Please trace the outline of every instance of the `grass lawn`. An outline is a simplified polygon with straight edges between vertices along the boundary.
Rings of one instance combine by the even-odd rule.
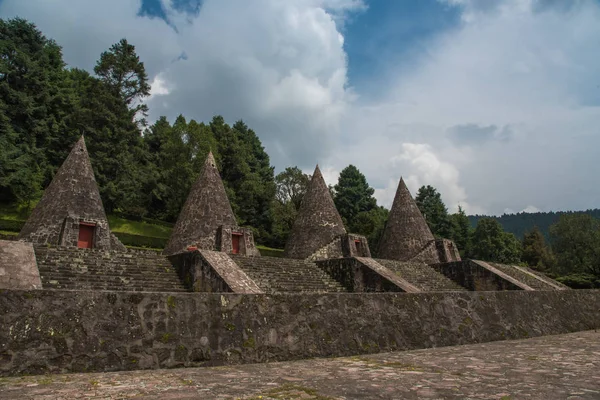
[[[164,238],[169,238],[172,231],[172,228],[165,226],[152,224],[142,221],[133,221],[110,215],[109,214],[108,218],[111,231],[116,232],[144,236]]]

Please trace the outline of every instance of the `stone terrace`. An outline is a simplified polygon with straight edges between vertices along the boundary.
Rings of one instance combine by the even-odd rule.
[[[182,292],[187,291],[177,274],[175,270],[166,257],[150,251],[144,252],[120,252],[91,249],[76,249],[72,248],[36,246],[35,251],[43,287],[47,289],[90,290],[115,290],[161,292]]]
[[[518,268],[514,266],[510,265],[495,263],[488,262],[488,264],[497,269],[527,285],[536,290],[557,290],[557,287],[564,287],[558,285],[557,282],[546,277],[540,277],[541,279],[536,278],[534,273],[521,267]]]
[[[272,257],[248,257],[236,255],[230,255],[237,265],[263,290],[267,293],[302,292],[344,292],[345,290],[342,286],[318,267],[315,263],[297,259],[280,258]]]
[[[466,291],[468,290],[458,284],[424,263],[408,262],[404,262],[392,260],[376,259],[378,263],[391,270],[410,283],[420,289],[427,292],[450,291]]]
[[[286,399],[295,398],[320,400],[333,399],[504,399],[600,399],[600,332],[587,331],[575,333],[529,339],[352,357],[223,367],[84,374],[53,375],[6,378],[0,379],[0,399],[61,399],[84,398],[107,399],[139,398],[152,399]]]

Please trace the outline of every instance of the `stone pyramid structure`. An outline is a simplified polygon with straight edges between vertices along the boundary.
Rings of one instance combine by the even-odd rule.
[[[384,259],[389,259],[405,261],[412,259],[435,240],[435,239],[416,203],[412,197],[403,179],[401,177],[389,216],[379,244],[378,257]]]
[[[229,201],[212,152],[209,152],[199,177],[192,187],[178,219],[163,254],[169,255],[186,251],[189,246],[195,246],[200,249],[211,250],[216,250],[219,245],[217,238],[220,226],[236,227],[237,223]]]
[[[317,165],[306,193],[302,200],[300,208],[289,237],[285,247],[285,257],[292,258],[304,259],[309,257],[318,250],[329,244],[335,239],[346,233],[341,217],[338,212],[319,168]]]
[[[107,219],[83,136],[77,142],[45,191],[40,201],[19,233],[18,239],[41,244],[68,246],[78,246],[79,232],[82,225],[89,227],[89,247],[108,249],[114,248],[125,249],[110,232]]]

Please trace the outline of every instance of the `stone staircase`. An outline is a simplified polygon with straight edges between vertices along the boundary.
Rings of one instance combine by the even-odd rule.
[[[466,291],[468,290],[437,271],[425,263],[405,262],[393,260],[376,259],[377,262],[394,272],[414,286],[423,291],[428,292],[455,291]]]
[[[301,292],[306,293],[345,292],[345,289],[336,281],[318,267],[315,263],[303,260],[295,259],[271,257],[248,257],[237,255],[230,255],[234,261],[264,292],[269,293]]]
[[[549,278],[542,278],[538,279],[531,275],[526,272],[534,273],[524,269],[524,267],[522,271],[514,266],[503,264],[496,263],[492,263],[488,262],[488,264],[510,276],[529,286],[535,290],[560,290],[563,288],[559,286],[560,285]],[[542,281],[546,279],[549,283]]]
[[[180,280],[175,270],[166,257],[154,252],[121,252],[102,250],[36,246],[35,251],[38,267],[44,289],[85,290],[107,290],[161,292],[183,292],[188,291]]]

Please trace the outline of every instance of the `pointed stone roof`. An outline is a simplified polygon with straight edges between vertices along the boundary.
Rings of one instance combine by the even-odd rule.
[[[379,244],[378,257],[384,259],[390,259],[406,261],[410,259],[420,252],[434,237],[427,224],[416,203],[412,197],[403,179],[401,177],[389,216]]]
[[[228,226],[237,226],[237,222],[231,207],[212,152],[209,152],[199,177],[194,184],[180,213],[164,253],[168,255],[185,251],[190,246],[196,246],[201,249],[210,250],[216,250],[216,234],[219,227],[223,225]]]
[[[76,221],[82,220],[93,221],[105,228],[98,231],[98,237],[94,240],[103,247],[110,247],[110,243],[108,227],[108,223],[83,136],[77,142],[45,191],[42,197],[23,227],[18,238],[32,242],[56,245],[73,245],[73,243],[60,243],[67,227],[64,226],[66,217],[71,217]]]
[[[295,221],[285,247],[285,257],[292,258],[304,259],[312,255],[316,251],[328,244],[337,237],[346,233],[342,220],[338,212],[319,168],[317,165],[306,193],[303,198]]]

